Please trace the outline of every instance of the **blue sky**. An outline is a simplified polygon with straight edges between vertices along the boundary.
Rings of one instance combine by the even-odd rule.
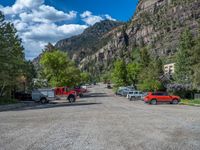
[[[7,21],[13,22],[18,31],[19,35],[22,39],[25,50],[26,59],[32,59],[39,55],[44,47],[48,42],[54,43],[61,39],[70,37],[81,33],[88,27],[92,25],[97,22],[107,19],[113,20],[126,21],[130,19],[133,15],[137,4],[137,0],[83,0],[20,0],[0,0],[0,10],[5,14]]]

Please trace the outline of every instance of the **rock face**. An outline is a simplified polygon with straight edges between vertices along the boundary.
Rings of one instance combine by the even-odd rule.
[[[97,75],[107,70],[111,69],[114,61],[123,57],[128,60],[131,52],[135,48],[148,46],[151,55],[154,56],[164,57],[166,59],[174,55],[177,49],[179,38],[181,33],[185,28],[189,28],[195,36],[199,27],[198,21],[200,20],[200,0],[140,0],[135,14],[130,22],[129,22],[124,25],[119,27],[112,32],[111,37],[108,42],[104,45],[94,54],[88,55],[80,61],[80,66],[83,70],[87,70]]]
[[[86,70],[90,72],[95,76],[97,76],[107,70],[109,70],[113,67],[113,63],[116,59],[120,59],[125,58],[128,62],[130,59],[130,55],[133,49],[139,49],[146,46],[149,48],[149,51],[152,56],[158,56],[164,59],[167,59],[174,55],[177,50],[179,39],[181,32],[187,28],[191,30],[194,36],[196,35],[199,28],[200,16],[200,0],[140,0],[138,4],[136,12],[132,19],[128,22],[123,24],[118,22],[110,21],[107,20],[97,24],[85,30],[83,34],[74,37],[59,41],[55,46],[57,48],[67,52],[70,54],[71,58],[73,58],[82,70]]]
[[[84,58],[87,56],[92,54],[99,50],[102,46],[107,44],[107,42],[111,35],[109,34],[107,34],[107,32],[112,30],[117,27],[123,24],[122,22],[113,21],[109,20],[104,20],[104,21],[97,23],[90,27],[85,30],[82,34],[66,39],[59,41],[56,43],[55,47],[63,51],[68,52],[72,59],[76,61],[78,63]]]

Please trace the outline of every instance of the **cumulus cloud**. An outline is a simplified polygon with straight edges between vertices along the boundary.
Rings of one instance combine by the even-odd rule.
[[[26,39],[30,39],[36,41],[41,41],[45,42],[46,41],[50,42],[54,42],[60,39],[67,38],[71,36],[76,35],[82,33],[83,30],[87,28],[87,26],[85,25],[71,24],[67,25],[63,25],[59,26],[55,24],[39,24],[41,25],[32,26],[30,27],[29,32],[26,32],[21,35]]]
[[[88,26],[100,21],[107,19],[112,20],[116,20],[107,14],[99,16],[93,15],[91,11],[86,11],[80,15],[81,19],[85,22],[85,25],[69,23],[74,21],[73,20],[77,18],[77,12],[72,10],[68,12],[58,10],[52,6],[47,5],[43,2],[46,0],[16,0],[12,6],[8,6],[4,7],[5,6],[0,5],[0,10],[5,14],[7,21],[12,22],[15,26],[18,32],[19,37],[22,39],[22,42],[25,49],[25,53],[26,59],[32,59],[38,56],[42,51],[42,50],[47,43],[50,42],[54,45],[58,40],[70,37],[82,33]]]
[[[82,22],[83,21],[88,25],[94,25],[96,23],[106,19],[115,21],[117,20],[113,18],[109,15],[108,14],[104,15],[96,16],[98,15],[93,15],[92,12],[88,11],[83,12],[80,16],[82,18]]]
[[[73,11],[68,12],[70,13],[64,13],[63,11],[59,11],[54,8],[54,7],[43,5],[42,4],[39,8],[35,9],[33,9],[31,13],[24,12],[19,15],[19,16],[23,22],[31,22],[29,21],[37,22],[41,22],[45,23],[50,22],[56,22],[60,21],[71,20],[75,18],[76,18],[77,14],[77,12]]]
[[[4,7],[2,10],[6,16],[7,15],[11,14],[14,15],[12,14],[17,14],[21,13],[21,12],[32,8],[36,8],[44,3],[44,0],[16,0],[15,4],[10,7],[11,6]]]
[[[51,6],[44,4],[44,0],[18,0],[11,6],[5,6],[7,7],[0,6],[0,10],[5,14],[7,20],[13,22],[18,32],[18,34],[22,40],[25,51],[26,59],[32,59],[36,57],[41,53],[44,46],[49,42],[55,44],[58,40],[72,36],[82,33],[84,29],[85,29],[89,26],[85,25],[73,24],[57,23],[62,22],[71,21],[77,17],[77,12],[73,11],[65,12],[58,10]]]

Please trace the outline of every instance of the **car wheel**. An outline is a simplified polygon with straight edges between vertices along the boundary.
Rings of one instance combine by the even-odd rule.
[[[157,101],[158,100],[154,99],[152,100],[151,100],[150,104],[153,105],[157,105]]]
[[[176,99],[174,99],[172,102],[172,104],[176,105],[180,102]]]
[[[43,104],[47,103],[47,102],[46,98],[41,98],[40,102]]]
[[[131,101],[135,101],[136,100],[135,97],[131,97]]]
[[[70,96],[68,100],[69,100],[70,104],[71,103],[75,102],[75,97],[74,96]]]

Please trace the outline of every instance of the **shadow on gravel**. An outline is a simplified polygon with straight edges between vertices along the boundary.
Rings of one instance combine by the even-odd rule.
[[[105,93],[90,93],[85,95],[84,94],[83,98],[89,98],[102,97],[111,97]]]
[[[79,102],[72,103],[66,102],[61,102],[63,103],[57,102],[52,102],[48,104],[42,104],[44,105],[40,104],[32,106],[19,108],[10,110],[4,110],[7,111],[20,111],[31,110],[46,109],[57,108],[64,107],[68,107],[81,106],[96,105],[103,104],[101,103],[96,103],[84,102],[86,103],[82,102],[81,103]]]

